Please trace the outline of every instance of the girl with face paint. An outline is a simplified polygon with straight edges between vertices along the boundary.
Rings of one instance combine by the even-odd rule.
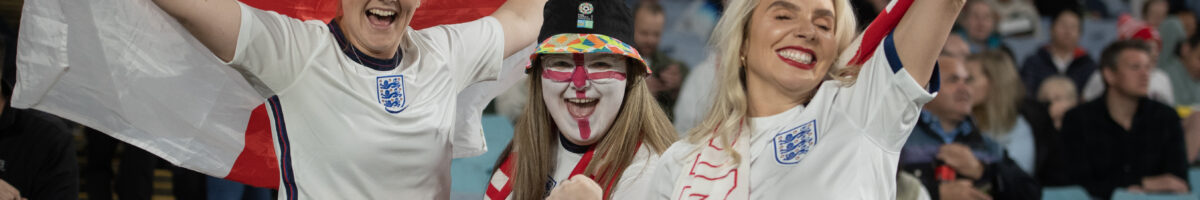
[[[702,123],[688,132],[687,138],[675,143],[663,153],[652,177],[651,192],[641,199],[786,199],[801,197],[811,199],[895,199],[896,179],[900,151],[916,122],[922,105],[933,98],[938,86],[935,60],[965,0],[893,0],[858,38],[854,40],[856,23],[848,0],[741,0],[729,2],[713,33],[711,40],[718,64],[712,109]]]
[[[675,138],[674,129],[648,90],[645,79],[651,72],[635,49],[625,41],[632,41],[632,25],[629,10],[618,1],[575,0],[560,0],[547,3],[544,21],[536,52],[531,58],[532,63],[527,70],[529,77],[529,99],[521,117],[517,121],[513,140],[498,161],[495,172],[487,188],[485,199],[535,199],[564,196],[571,198],[636,199],[646,192],[648,178],[641,175],[654,171],[650,166]],[[572,186],[593,181],[598,186],[595,193],[575,191]],[[587,178],[571,178],[579,175]]]

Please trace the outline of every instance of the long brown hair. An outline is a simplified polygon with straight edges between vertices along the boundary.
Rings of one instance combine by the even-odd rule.
[[[594,160],[586,168],[583,174],[594,177],[596,182],[603,186],[611,184],[615,187],[623,170],[631,163],[639,148],[638,144],[644,143],[656,154],[662,153],[668,146],[676,140],[676,134],[672,125],[651,94],[645,81],[646,73],[642,65],[635,65],[636,61],[630,61],[628,81],[625,90],[626,94],[616,119],[601,140],[595,146]],[[556,152],[555,147],[559,140],[553,120],[542,98],[540,62],[535,60],[529,74],[528,84],[529,90],[527,104],[516,123],[513,140],[497,162],[497,168],[507,157],[519,152],[514,163],[511,182],[513,199],[541,199],[548,195],[545,185],[546,177],[554,171]],[[611,194],[606,194],[605,200],[610,198]]]
[[[997,136],[1008,133],[1018,121],[1018,107],[1025,95],[1024,87],[1020,87],[1021,83],[1012,60],[1005,52],[992,50],[968,56],[965,62],[978,62],[984,75],[990,81],[987,98],[978,105],[973,106],[973,116],[977,118],[977,122],[983,132]]]

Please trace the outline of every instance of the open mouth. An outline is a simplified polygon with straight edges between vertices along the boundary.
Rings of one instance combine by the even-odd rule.
[[[598,102],[598,99],[592,98],[567,98],[563,100],[566,104],[566,106],[568,111],[573,118],[580,119],[587,119],[594,111]]]
[[[814,67],[813,62],[814,64],[817,60],[812,50],[801,47],[793,46],[789,46],[776,50],[777,56],[786,63],[794,67],[806,70],[812,69]]]
[[[368,20],[370,24],[373,28],[382,29],[390,29],[392,25],[396,18],[396,11],[390,10],[371,8],[366,10],[366,15]]]

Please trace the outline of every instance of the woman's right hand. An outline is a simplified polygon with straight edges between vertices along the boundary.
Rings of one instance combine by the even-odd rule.
[[[551,191],[549,196],[545,199],[550,200],[603,200],[603,189],[593,180],[583,175],[576,175],[562,182]]]

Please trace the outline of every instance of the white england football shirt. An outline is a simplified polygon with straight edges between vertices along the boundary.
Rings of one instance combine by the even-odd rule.
[[[743,162],[750,162],[750,170],[734,173],[693,170],[706,162],[695,162],[697,144],[681,140],[672,145],[663,155],[653,176],[651,199],[693,199],[704,196],[721,196],[726,194],[686,193],[673,194],[676,188],[688,187],[676,181],[682,170],[692,170],[697,177],[725,179],[748,175],[749,199],[895,199],[899,153],[917,120],[922,106],[933,98],[938,84],[936,68],[928,91],[916,82],[902,66],[890,34],[874,52],[872,57],[863,65],[856,83],[847,87],[835,80],[823,82],[807,106],[801,105],[775,115],[749,119],[749,152],[740,152]]]
[[[353,47],[343,41],[337,28],[318,21],[303,22],[275,13],[255,9],[242,4],[242,18],[235,55],[230,65],[239,71],[266,97],[281,174],[280,199],[445,199],[449,198],[451,152],[455,145],[451,128],[454,119],[456,94],[472,83],[494,79],[498,76],[503,55],[503,34],[501,26],[495,18],[487,17],[467,23],[434,27],[417,31],[408,28],[401,46],[402,59],[395,65],[381,64],[355,51],[342,52]]]

